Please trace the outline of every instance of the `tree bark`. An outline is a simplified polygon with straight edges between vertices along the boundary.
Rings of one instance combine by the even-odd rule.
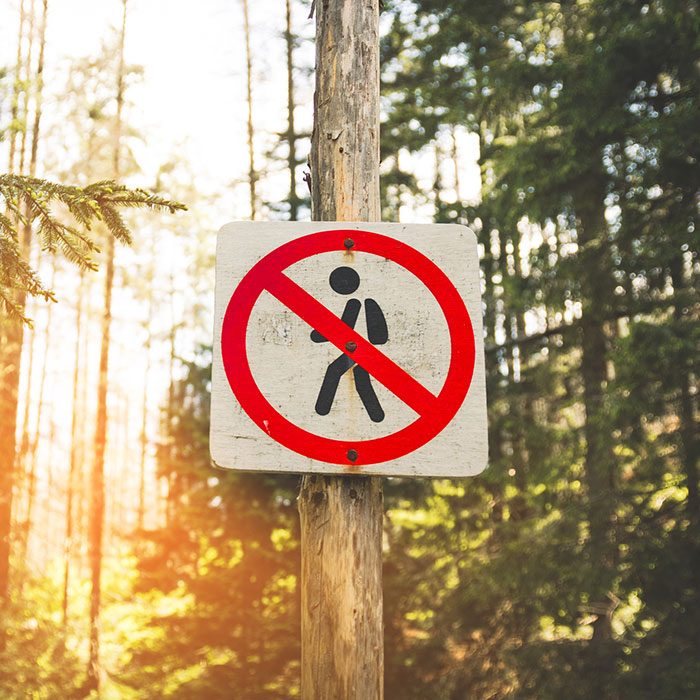
[[[312,170],[312,210],[314,220],[377,220],[380,215],[379,183],[379,86],[378,21],[378,0],[372,0],[359,6],[347,0],[330,0],[317,6],[315,115],[310,158]]]
[[[302,543],[302,699],[310,700],[325,698],[343,700],[377,700],[383,697],[382,552],[381,548],[383,505],[381,477],[307,475],[303,477],[299,503]]]
[[[0,602],[6,602],[9,597],[9,584],[11,540],[12,505],[15,473],[16,431],[19,376],[23,329],[21,324],[5,319],[6,331],[0,343],[0,354],[3,359],[0,377]]]
[[[90,501],[88,533],[91,586],[89,624],[89,657],[86,684],[87,689],[95,689],[99,693],[100,680],[99,665],[99,618],[101,602],[101,579],[105,500],[104,468],[107,433],[107,407],[109,355],[112,314],[112,296],[115,266],[115,241],[113,236],[109,235],[106,242],[105,266],[104,299],[97,399],[96,424],[94,443],[94,454],[90,482]],[[120,39],[118,58],[116,100],[116,113],[114,135],[112,173],[115,180],[120,177],[120,162],[122,119],[124,92],[124,50],[127,10],[127,0],[123,0]]]
[[[383,642],[381,573],[382,559],[382,483],[379,477],[346,476],[336,477],[308,475],[303,478],[299,499],[302,549],[302,695],[303,699],[376,700],[383,698]],[[312,213],[315,220],[363,221],[380,219],[379,160],[379,0],[357,3],[352,0],[328,0],[316,6],[316,82],[314,127],[311,152]]]

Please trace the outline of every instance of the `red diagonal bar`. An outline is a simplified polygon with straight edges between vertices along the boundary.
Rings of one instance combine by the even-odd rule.
[[[436,397],[414,378],[358,333],[347,325],[336,315],[283,273],[266,278],[265,288],[284,305],[356,362],[418,414],[423,415],[436,408]],[[350,341],[356,342],[357,348],[354,352],[348,352],[344,346]]]

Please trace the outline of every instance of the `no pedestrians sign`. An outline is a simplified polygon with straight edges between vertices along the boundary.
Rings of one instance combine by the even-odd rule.
[[[229,223],[219,233],[217,245],[214,352],[210,447],[213,462],[220,467],[244,470],[404,476],[468,476],[483,471],[487,458],[486,396],[477,247],[474,234],[463,226],[315,222],[311,223]]]

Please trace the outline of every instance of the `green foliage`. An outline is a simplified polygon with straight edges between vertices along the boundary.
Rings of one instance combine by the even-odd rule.
[[[527,698],[686,698],[699,694],[697,653],[700,601],[700,513],[691,493],[697,488],[698,265],[697,236],[699,81],[686,60],[699,40],[699,18],[685,3],[577,2],[573,3],[416,0],[386,3],[390,30],[383,43],[385,114],[382,139],[384,212],[394,217],[401,197],[431,198],[398,163],[399,148],[418,154],[434,148],[437,135],[456,125],[479,135],[483,199],[478,205],[442,204],[437,181],[436,219],[470,221],[482,246],[491,466],[483,476],[465,482],[389,480],[386,485],[385,632],[386,697],[406,699]],[[296,524],[292,481],[213,472],[208,463],[208,357],[202,357],[172,389],[160,464],[171,485],[171,525],[148,536],[141,557],[140,586],[154,595],[186,597],[187,609],[150,619],[151,641],[133,645],[127,673],[168,697],[224,697],[231,687],[244,688],[240,698],[291,697],[297,692]],[[601,332],[604,379],[591,399],[590,356],[584,357],[590,328]],[[610,464],[598,465],[590,458],[592,440]],[[529,327],[538,321],[545,331],[533,334]]]
[[[3,607],[0,632],[4,644],[0,650],[0,696],[9,700],[22,700],[29,697],[38,700],[52,700],[58,697],[69,699],[82,697],[79,690],[84,665],[76,652],[67,642],[66,636],[59,623],[60,589],[48,579],[30,580],[25,581],[22,599]]]
[[[233,688],[238,698],[290,698],[298,692],[299,623],[298,616],[298,528],[294,502],[297,478],[243,475],[212,469],[208,453],[210,353],[204,351],[196,363],[184,365],[184,377],[173,385],[164,420],[167,441],[161,446],[158,465],[170,484],[169,522],[160,530],[145,532],[140,547],[140,575],[137,590],[152,597],[152,612],[142,635],[128,646],[128,661],[117,675],[120,683],[134,687],[148,687],[152,696],[174,698],[229,698]]]
[[[24,314],[24,299],[27,294],[54,300],[53,291],[46,289],[23,255],[20,229],[36,227],[42,249],[52,252],[60,251],[70,262],[85,268],[97,269],[92,257],[99,249],[90,229],[99,221],[119,242],[130,244],[131,236],[119,209],[139,207],[166,210],[172,212],[185,209],[183,205],[139,189],[133,190],[111,181],[102,181],[83,187],[58,184],[41,179],[6,174],[0,176],[0,197],[6,206],[8,215],[0,214],[0,304],[9,316],[25,323],[29,321]],[[73,220],[67,224],[55,209],[56,205],[62,206]]]
[[[688,605],[698,606],[698,534],[696,401],[698,302],[697,198],[700,187],[697,165],[700,82],[686,58],[697,50],[699,17],[687,4],[672,2],[491,3],[418,1],[392,3],[393,29],[384,43],[389,109],[384,127],[390,152],[400,146],[425,152],[448,124],[464,126],[479,134],[483,200],[476,206],[446,207],[475,228],[483,248],[491,459],[488,474],[464,488],[464,495],[445,499],[434,485],[420,490],[430,527],[392,529],[391,581],[406,597],[391,598],[392,637],[387,644],[387,697],[399,696],[409,672],[415,697],[488,698],[690,697],[697,693],[700,673],[688,659],[697,624]],[[592,399],[583,355],[592,324],[603,332],[604,381]],[[547,332],[522,342],[528,319],[547,318]],[[590,439],[613,458],[604,465],[591,460]],[[583,310],[581,321],[571,311],[573,303]],[[671,583],[668,571],[684,572]],[[400,566],[402,550],[412,553]]]
[[[700,143],[700,78],[692,59],[697,53],[700,17],[692,5],[679,0],[570,2],[399,0],[384,3],[390,30],[381,45],[384,65],[383,182],[384,212],[393,217],[402,197],[435,202],[435,219],[468,221],[478,234],[482,258],[491,465],[485,475],[464,482],[386,480],[385,649],[387,699],[420,700],[601,698],[671,700],[700,696],[700,509],[698,503],[697,377],[700,336],[697,229]],[[236,474],[212,469],[208,454],[210,352],[203,349],[194,362],[179,364],[163,413],[163,439],[158,452],[160,475],[170,485],[166,525],[140,534],[132,608],[107,606],[105,618],[119,625],[118,658],[108,668],[125,697],[287,698],[299,695],[299,543],[295,478]],[[77,684],[73,656],[61,649],[50,615],[33,629],[26,622],[35,617],[33,602],[11,622],[0,692],[17,694],[15,677],[66,698]],[[483,199],[477,204],[441,202],[439,176],[431,193],[399,165],[398,150],[424,155],[453,126],[478,135]],[[92,194],[36,195],[45,209],[49,201],[75,207],[76,228],[41,229],[41,211],[18,188],[11,193],[10,214],[32,213],[46,247],[76,249],[88,264],[94,242],[80,228],[100,219],[124,238],[120,223],[97,204],[104,182]],[[29,268],[17,262],[18,235],[15,228],[0,241],[27,293],[47,294]],[[590,333],[600,333],[599,357],[590,358]],[[604,376],[590,379],[590,366],[598,361]],[[591,442],[607,460],[603,465],[591,457]],[[170,207],[170,202],[138,201],[141,205]],[[26,658],[44,659],[33,668]]]

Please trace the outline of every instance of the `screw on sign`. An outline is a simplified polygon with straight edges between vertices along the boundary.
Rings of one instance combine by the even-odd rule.
[[[467,228],[452,225],[404,226],[393,224],[257,223],[228,225],[220,232],[217,250],[217,284],[211,442],[212,459],[217,466],[250,470],[431,476],[456,476],[478,473],[486,466],[486,420],[478,265],[475,238]]]

